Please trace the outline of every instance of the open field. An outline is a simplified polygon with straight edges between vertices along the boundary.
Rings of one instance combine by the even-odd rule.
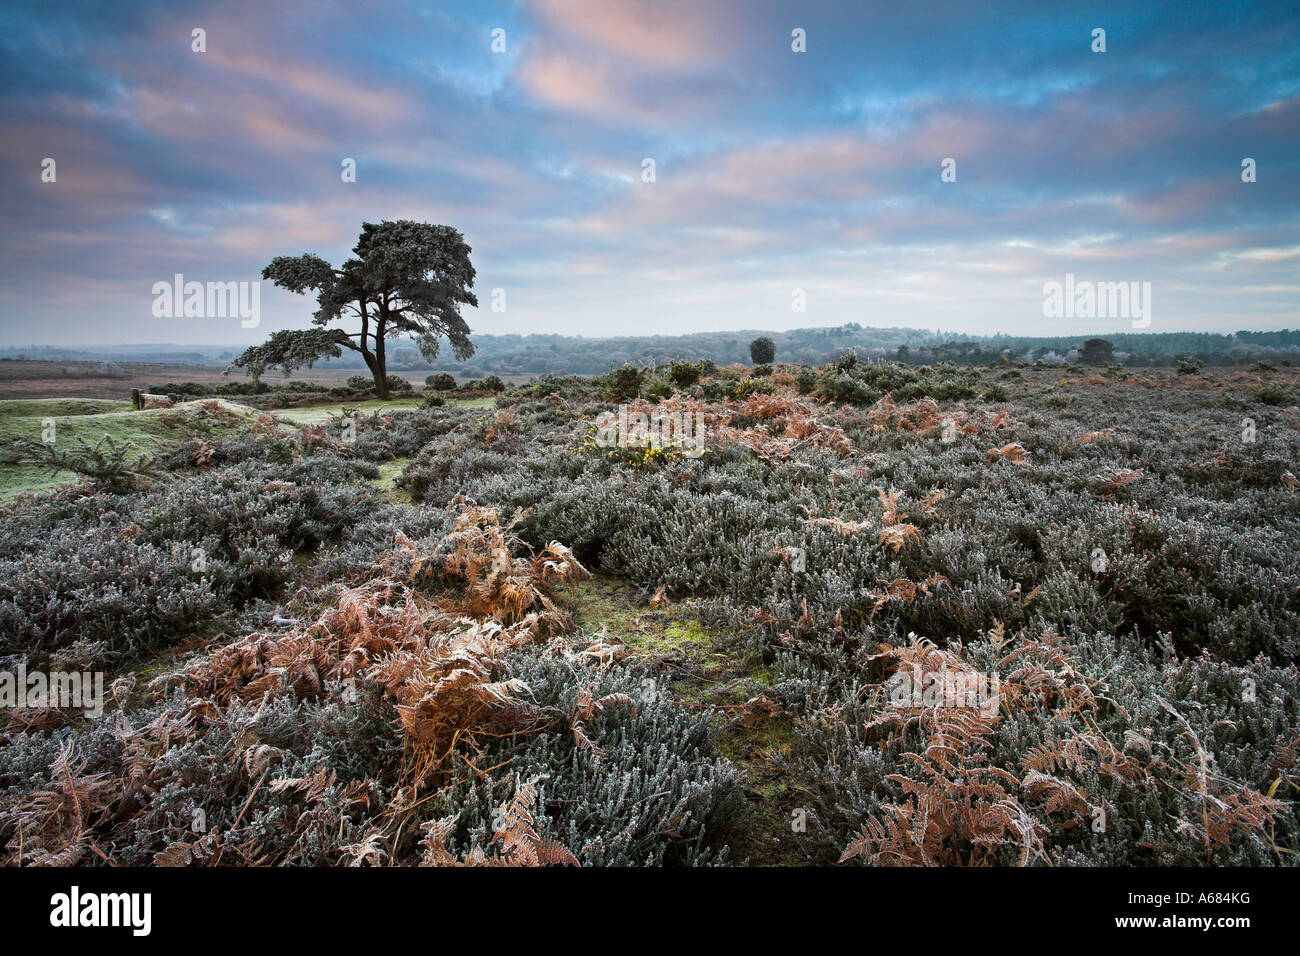
[[[148,453],[166,445],[199,435],[214,438],[232,435],[242,425],[246,425],[257,416],[255,410],[222,400],[208,400],[229,414],[215,414],[202,402],[181,403],[171,409],[133,410],[130,402],[101,399],[24,399],[0,401],[0,442],[18,440],[40,441],[48,426],[52,426],[52,440],[72,443],[82,439],[92,444],[106,438],[120,445],[129,445],[140,453]],[[67,471],[48,471],[33,466],[0,462],[0,501],[25,492],[47,490],[74,482],[77,476]]]
[[[387,401],[368,400],[322,404],[280,410],[276,413],[278,418],[297,425],[320,424],[343,413],[346,408],[368,415],[414,410],[420,403],[420,398],[395,398]],[[448,406],[470,408],[485,408],[495,405],[495,399],[487,397],[461,399],[447,398]]]
[[[1293,370],[916,369],[847,363],[818,369],[782,365],[764,377],[739,368],[547,380],[488,399],[420,409],[413,400],[327,405],[263,416],[231,402],[144,412],[78,398],[0,402],[0,439],[31,438],[53,417],[58,443],[109,436],[149,448],[156,470],[116,483],[1,465],[0,655],[31,669],[106,672],[105,721],[55,707],[14,710],[0,754],[0,852],[7,862],[312,864],[518,861],[495,834],[533,862],[721,864],[1294,865],[1300,846],[1300,376]],[[619,410],[699,423],[653,447],[608,438]],[[358,409],[354,435],[339,428],[343,408]]]
[[[264,413],[245,405],[223,399],[204,399],[179,403],[171,409],[133,410],[129,401],[66,399],[0,399],[0,443],[17,439],[40,440],[48,422],[53,422],[55,440],[96,442],[105,438],[141,453],[152,453],[163,447],[195,437],[214,439],[232,435]],[[322,404],[278,411],[274,415],[289,430],[296,426],[322,424],[350,409],[368,415],[412,410],[420,404],[417,398],[386,401],[375,400]],[[76,475],[66,471],[51,472],[37,467],[0,461],[0,502],[20,493],[49,490],[76,482]],[[478,408],[493,405],[491,398],[448,399],[448,405]],[[211,404],[232,413],[226,416],[213,415]]]
[[[55,362],[11,359],[0,361],[0,400],[31,398],[87,398],[128,399],[133,388],[143,389],[171,382],[193,382],[214,387],[248,380],[240,371],[225,375],[223,366],[119,362],[120,375],[111,376],[100,374],[102,363]],[[263,379],[274,386],[289,381],[314,383],[328,388],[343,385],[349,377],[365,373],[365,369],[344,369],[320,362],[314,368],[297,370],[290,380],[276,374],[269,374]],[[421,371],[395,371],[420,389],[428,372]],[[504,381],[515,383],[526,380],[526,375],[502,375]]]

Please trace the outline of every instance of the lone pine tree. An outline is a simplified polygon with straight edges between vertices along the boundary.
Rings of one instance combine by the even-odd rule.
[[[297,295],[315,291],[319,308],[313,315],[314,329],[275,331],[266,343],[248,348],[227,369],[244,368],[256,379],[268,368],[279,367],[286,376],[301,366],[311,367],[319,358],[341,356],[344,348],[360,353],[373,378],[378,396],[387,399],[386,344],[389,339],[411,335],[427,360],[438,356],[441,336],[450,341],[457,359],[464,360],[474,354],[470,330],[460,312],[461,305],[478,306],[472,290],[475,274],[462,233],[449,226],[403,220],[364,224],[352,257],[338,269],[314,254],[275,257],[261,275]],[[348,313],[360,322],[353,332],[335,326]]]

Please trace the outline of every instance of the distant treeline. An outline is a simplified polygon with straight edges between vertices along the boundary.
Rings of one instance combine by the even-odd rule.
[[[554,335],[475,336],[477,351],[467,365],[450,359],[435,362],[432,367],[465,376],[535,374],[599,374],[622,364],[663,365],[674,359],[693,362],[707,359],[717,364],[750,363],[749,343],[761,334],[775,341],[777,363],[822,365],[851,350],[862,360],[896,360],[917,366],[949,361],[962,365],[993,365],[1002,360],[1064,362],[1077,360],[1081,347],[1091,336],[1025,337],[999,336],[951,336],[910,329],[875,329],[852,324],[835,328],[801,329],[783,332],[752,331],[599,339]],[[1249,364],[1259,361],[1300,362],[1300,329],[1272,332],[1119,334],[1100,336],[1112,345],[1116,364],[1174,366],[1181,361],[1198,361],[1205,365]],[[407,366],[390,358],[390,368],[426,368],[423,364]]]
[[[1043,337],[991,336],[960,336],[906,328],[871,328],[852,323],[838,327],[771,332],[759,330],[697,333],[689,335],[598,338],[552,334],[530,335],[473,335],[477,353],[465,364],[448,354],[428,363],[411,342],[393,342],[389,348],[389,371],[449,371],[462,378],[488,375],[599,374],[622,364],[663,365],[672,360],[696,362],[706,359],[720,365],[750,362],[749,342],[766,335],[775,342],[777,363],[821,365],[852,349],[862,360],[896,360],[917,366],[949,361],[962,365],[992,365],[1002,360],[1060,362],[1075,361],[1088,335]],[[1183,361],[1212,365],[1248,364],[1260,361],[1300,363],[1300,329],[1266,332],[1209,333],[1179,332],[1146,334],[1120,333],[1099,335],[1112,345],[1116,364],[1173,366]],[[172,347],[149,345],[134,353],[128,345],[110,349],[37,347],[0,349],[0,359],[93,360],[111,353],[117,361],[222,364],[235,354],[227,347]],[[363,369],[362,359],[349,354],[329,362],[330,368]]]

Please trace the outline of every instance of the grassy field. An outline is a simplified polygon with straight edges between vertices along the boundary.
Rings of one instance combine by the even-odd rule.
[[[80,439],[92,444],[106,438],[119,445],[128,444],[141,453],[153,451],[166,444],[194,436],[221,437],[233,434],[256,418],[257,412],[244,406],[222,400],[215,400],[231,417],[212,415],[201,401],[182,403],[170,409],[133,410],[130,402],[100,399],[60,398],[8,400],[0,401],[0,441],[17,440],[41,441],[49,426],[53,425],[53,437],[55,442],[76,442]],[[69,472],[53,472],[33,466],[0,463],[0,502],[23,493],[52,489],[76,481],[76,476]]]
[[[275,411],[277,419],[297,425],[318,425],[343,414],[345,409],[355,410],[368,415],[409,410],[419,407],[422,400],[418,397],[385,400],[368,400],[318,404]],[[495,404],[495,399],[488,397],[461,399],[449,398],[446,403],[450,407],[463,407],[470,408],[489,407]]]
[[[101,375],[101,363],[81,363],[34,360],[2,360],[0,364],[0,399],[81,397],[88,398],[127,399],[133,388],[144,389],[170,383],[193,382],[214,387],[246,381],[246,376],[236,373],[226,375],[224,366],[175,363],[117,363],[122,374],[114,376]],[[272,386],[292,381],[313,383],[326,388],[341,386],[352,376],[366,374],[364,370],[335,367],[323,362],[312,368],[298,369],[289,380],[275,374],[266,375],[265,381]],[[390,370],[420,388],[429,372]],[[502,375],[503,380],[513,383],[525,381],[529,375]],[[464,381],[468,376],[456,375],[457,381]]]
[[[219,438],[231,436],[263,413],[225,399],[209,399],[180,403],[170,409],[133,410],[129,401],[65,397],[0,400],[0,442],[18,439],[40,441],[48,423],[53,423],[55,440],[76,442],[80,438],[92,444],[106,437],[117,444],[129,444],[142,454],[191,437]],[[418,398],[320,404],[274,412],[276,418],[289,427],[322,424],[343,414],[346,408],[366,414],[408,411],[421,404]],[[76,476],[67,471],[54,472],[34,466],[0,462],[0,502],[24,493],[49,490],[75,482]],[[486,398],[448,399],[448,406],[471,408],[490,407],[496,400]],[[205,405],[214,401],[236,418],[217,417],[207,412]]]
[[[122,375],[110,376],[101,374],[101,363],[74,363],[31,360],[0,360],[0,399],[77,397],[94,398],[128,399],[133,388],[143,389],[168,382],[194,381],[214,387],[240,380],[239,376],[223,374],[225,367],[182,364],[117,363]],[[342,384],[347,375],[340,369],[307,374],[298,378],[328,385]]]

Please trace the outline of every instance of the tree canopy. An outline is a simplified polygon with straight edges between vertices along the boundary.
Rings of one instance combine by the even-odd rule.
[[[360,353],[373,376],[378,394],[386,398],[386,344],[389,339],[410,336],[426,360],[438,356],[442,338],[448,339],[459,361],[474,355],[469,328],[460,312],[461,305],[478,306],[472,290],[475,274],[462,233],[449,226],[400,220],[364,224],[353,254],[338,270],[317,255],[279,256],[263,269],[262,277],[295,294],[316,293],[318,308],[312,317],[316,329],[276,331],[265,344],[248,348],[229,368],[245,368],[255,377],[276,366],[288,374],[321,358],[340,356],[345,348]],[[347,315],[360,323],[354,331],[334,326]]]
[[[775,358],[775,343],[771,337],[763,336],[755,339],[751,342],[749,348],[752,361],[758,365],[771,364]]]
[[[1092,338],[1085,341],[1080,350],[1080,359],[1087,364],[1098,365],[1104,365],[1113,362],[1113,344],[1108,340],[1101,338]]]

